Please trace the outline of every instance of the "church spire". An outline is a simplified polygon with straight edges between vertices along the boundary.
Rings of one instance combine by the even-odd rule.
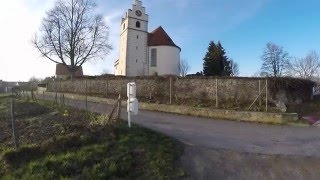
[[[139,5],[142,6],[142,1],[140,0],[133,0],[133,4],[135,5]]]

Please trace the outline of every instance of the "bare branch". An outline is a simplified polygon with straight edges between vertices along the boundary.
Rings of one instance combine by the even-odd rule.
[[[239,69],[239,67],[237,63],[232,59],[230,59],[231,74],[231,76],[238,76],[240,74]]]
[[[265,74],[268,76],[272,76],[277,77],[281,76],[285,74],[287,69],[286,69],[289,63],[289,55],[285,50],[284,52],[283,47],[277,45],[270,42],[268,42],[264,50],[263,54],[261,57],[261,58],[263,62],[261,69],[261,73]]]
[[[73,73],[86,62],[97,59],[102,59],[109,53],[112,48],[108,41],[109,33],[109,29],[106,25],[101,15],[95,13],[95,9],[96,5],[93,0],[58,0],[55,5],[54,8],[47,12],[47,16],[43,19],[40,30],[39,37],[36,36],[32,42],[42,55],[43,56],[56,63],[62,63],[68,68],[71,73]]]
[[[183,77],[185,77],[190,69],[190,67],[188,61],[185,59],[181,59],[180,62],[180,67],[179,65],[180,71],[180,75]]]
[[[303,58],[295,58],[294,61],[289,64],[288,68],[290,71],[290,75],[293,76],[302,78],[307,79],[313,79],[319,76],[320,70],[320,58],[316,51],[312,50]]]

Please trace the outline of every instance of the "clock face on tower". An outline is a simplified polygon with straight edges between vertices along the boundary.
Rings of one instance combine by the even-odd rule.
[[[143,13],[139,10],[136,10],[138,11],[135,11],[135,13],[139,18],[142,14]]]

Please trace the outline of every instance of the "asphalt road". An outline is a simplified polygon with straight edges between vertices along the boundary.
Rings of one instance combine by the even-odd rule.
[[[209,118],[194,117],[157,112],[145,111],[141,110],[138,115],[132,117],[132,122],[140,125],[168,135],[177,139],[190,146],[195,146],[203,148],[216,149],[226,149],[234,151],[274,155],[296,155],[303,156],[320,157],[320,129],[315,127],[302,127],[286,126],[270,125],[250,123],[230,121],[209,119]],[[111,109],[110,105],[88,102],[88,110],[102,113],[108,113]],[[73,107],[85,109],[85,102],[76,100],[66,99],[66,104]],[[121,118],[127,120],[126,108],[122,108]],[[50,96],[46,96],[45,99],[50,100],[54,99]],[[42,98],[42,96],[38,94],[38,98]]]

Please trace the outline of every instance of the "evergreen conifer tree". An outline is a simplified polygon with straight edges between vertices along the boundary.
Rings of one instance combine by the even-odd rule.
[[[224,48],[222,46],[220,42],[219,41],[216,45],[212,40],[209,44],[208,50],[203,60],[204,60],[203,67],[203,74],[206,76],[230,76],[231,74],[231,69],[232,69]]]

